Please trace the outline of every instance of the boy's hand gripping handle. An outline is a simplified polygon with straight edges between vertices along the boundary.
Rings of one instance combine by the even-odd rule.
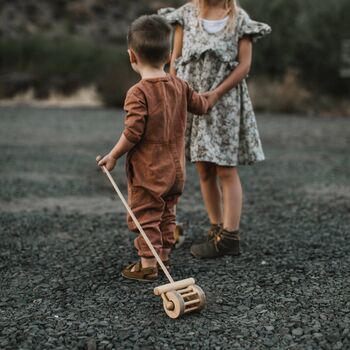
[[[128,212],[139,231],[146,242],[149,248],[156,259],[158,263],[161,267],[166,276],[170,282],[170,283],[174,283],[174,281],[161,259],[152,245],[152,244],[132,211],[118,187],[110,173],[104,165],[101,166],[102,169],[106,174],[111,183]],[[99,155],[96,159],[97,163],[101,158]]]

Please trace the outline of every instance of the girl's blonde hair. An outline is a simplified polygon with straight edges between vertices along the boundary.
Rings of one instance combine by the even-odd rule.
[[[238,5],[236,0],[223,0],[224,2],[225,8],[227,9],[229,18],[227,28],[232,29],[234,28],[236,21],[237,14],[238,10]],[[206,0],[192,0],[196,6],[198,10],[199,13],[201,13],[203,9],[206,2]]]

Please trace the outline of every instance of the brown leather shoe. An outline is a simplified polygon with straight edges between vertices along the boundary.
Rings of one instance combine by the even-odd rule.
[[[162,261],[165,266],[169,272],[170,274],[171,272],[170,260],[165,260],[167,261]],[[158,271],[160,274],[164,274],[164,273],[158,262],[157,263],[157,267]]]
[[[156,267],[149,267],[143,268],[141,264],[141,260],[139,262],[131,264],[125,267],[122,271],[122,276],[128,279],[136,280],[144,282],[149,282],[158,279],[158,271]],[[134,268],[134,271],[131,270]]]
[[[235,256],[240,254],[240,248],[239,231],[228,231],[224,229],[212,239],[206,242],[201,243],[192,245],[191,250],[190,249],[192,255],[199,258],[214,258],[223,256],[228,255],[233,255]]]
[[[217,234],[219,234],[222,229],[222,225],[220,224],[211,224],[211,226],[209,230],[208,229],[207,237],[207,241],[209,241],[214,238]]]

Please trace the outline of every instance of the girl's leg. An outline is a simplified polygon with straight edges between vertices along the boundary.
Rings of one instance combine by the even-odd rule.
[[[221,185],[223,194],[223,228],[229,231],[234,231],[239,230],[242,207],[242,189],[240,180],[238,172],[236,167],[216,166],[216,172],[220,180]]]
[[[196,166],[200,181],[200,185],[203,198],[210,222],[217,225],[221,224],[222,220],[221,192],[217,179],[216,166],[215,164],[207,162],[196,162]]]
[[[191,252],[194,256],[202,258],[214,258],[226,255],[240,255],[239,230],[242,205],[242,190],[238,173],[236,168],[230,167],[216,166],[216,173],[221,183],[224,207],[223,220],[223,229],[212,239],[202,243],[192,245]]]

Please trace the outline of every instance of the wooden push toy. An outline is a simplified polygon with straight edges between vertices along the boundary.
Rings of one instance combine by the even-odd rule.
[[[206,298],[204,292],[199,286],[195,285],[195,280],[191,278],[186,279],[175,282],[171,276],[168,270],[155,250],[147,236],[143,230],[137,219],[128,205],[123,195],[116,184],[110,173],[105,166],[102,166],[102,170],[107,176],[138,229],[146,242],[170,283],[156,287],[154,290],[154,294],[161,297],[163,301],[163,306],[166,313],[169,317],[175,319],[187,313],[201,310],[206,305]],[[99,156],[96,159],[97,162],[102,158]]]

